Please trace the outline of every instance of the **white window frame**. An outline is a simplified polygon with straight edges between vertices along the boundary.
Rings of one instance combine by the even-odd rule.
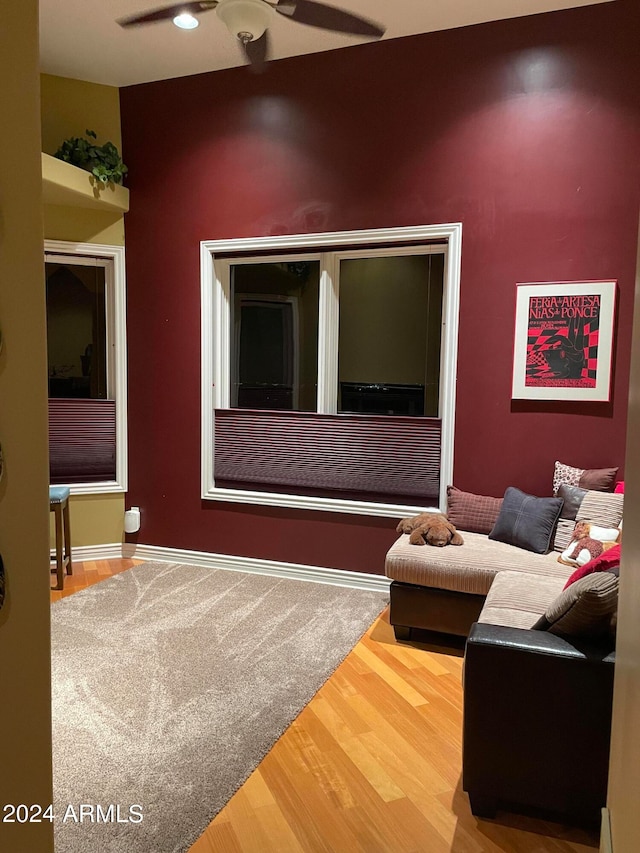
[[[105,270],[105,281],[106,301],[105,312],[107,347],[107,385],[109,398],[116,401],[116,480],[87,483],[67,483],[72,495],[120,493],[127,491],[128,483],[127,398],[126,296],[125,247],[88,243],[79,243],[51,240],[44,240],[45,260],[81,264],[85,258],[87,262],[95,259]]]
[[[440,372],[439,416],[442,422],[440,508],[446,507],[446,488],[453,480],[453,469],[462,233],[462,223],[436,225],[206,241],[200,243],[201,284],[201,499],[387,517],[417,513],[426,507],[216,487],[214,476],[214,409],[229,407],[230,345],[230,267],[240,263],[268,263],[292,260],[321,260],[318,365],[318,413],[335,413],[337,404],[339,263],[342,258],[363,257],[361,250],[367,247],[366,257],[441,253],[445,255]],[[266,257],[247,257],[248,253],[265,253]],[[322,249],[330,247],[331,255],[323,256]]]

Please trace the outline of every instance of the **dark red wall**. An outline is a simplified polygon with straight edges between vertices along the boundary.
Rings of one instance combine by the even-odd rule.
[[[549,494],[555,458],[584,468],[623,464],[632,308],[640,194],[638,3],[634,0],[619,0],[591,7],[360,46],[272,63],[263,76],[243,68],[127,88],[121,94],[124,156],[129,167],[132,206],[126,220],[130,386],[130,503],[143,507],[140,542],[380,573],[385,551],[395,537],[393,520],[200,501],[200,319],[199,240],[210,239],[463,221],[463,247],[454,483],[464,489],[499,496],[509,484],[540,495]],[[618,278],[619,294],[614,386],[611,404],[525,404],[510,400],[516,282]]]

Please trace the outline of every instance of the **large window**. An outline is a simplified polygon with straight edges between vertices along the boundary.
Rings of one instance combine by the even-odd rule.
[[[451,482],[460,246],[460,225],[311,235],[202,244],[203,356],[203,497],[207,498],[386,515],[441,503],[447,482]]]
[[[74,493],[88,493],[122,491],[126,490],[126,370],[124,300],[124,250],[119,247],[46,241],[45,248],[49,406],[50,483],[71,485]]]

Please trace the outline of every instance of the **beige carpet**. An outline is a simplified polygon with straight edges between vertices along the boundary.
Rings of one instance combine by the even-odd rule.
[[[56,853],[176,853],[186,851],[338,665],[387,603],[387,595],[326,585],[166,563],[145,563],[52,605],[55,826]]]

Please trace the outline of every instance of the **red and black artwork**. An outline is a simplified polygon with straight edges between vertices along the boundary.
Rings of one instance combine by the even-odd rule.
[[[529,387],[557,387],[596,388],[600,317],[600,295],[594,294],[575,296],[552,296],[548,297],[534,296],[529,298],[529,318],[527,342],[525,385]]]
[[[614,345],[614,312],[616,297],[616,280],[602,281],[523,283],[517,285],[512,399],[548,401],[560,400],[609,401],[611,389],[611,369]]]

